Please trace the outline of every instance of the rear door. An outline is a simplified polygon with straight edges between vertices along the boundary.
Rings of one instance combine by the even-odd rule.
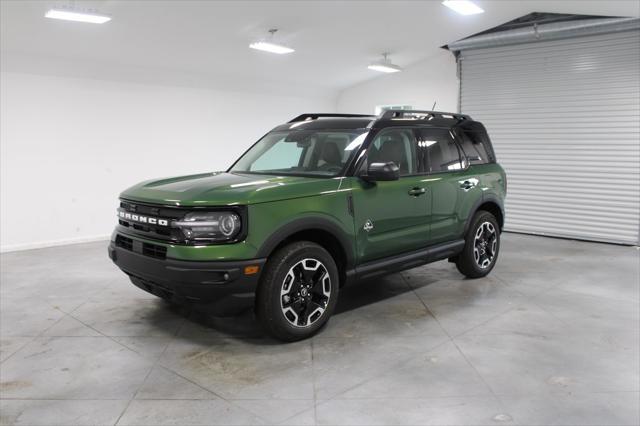
[[[430,218],[430,244],[454,240],[460,237],[463,233],[465,217],[461,212],[468,191],[476,191],[477,181],[472,178],[465,169],[466,162],[452,132],[445,128],[423,128],[419,130],[420,140],[420,145],[425,152],[426,168],[428,175],[423,177],[423,182],[430,196],[429,200]]]
[[[419,153],[415,129],[410,128],[388,128],[380,131],[375,137],[367,151],[367,163],[393,161],[400,169],[400,180],[370,183],[354,177],[353,190],[354,219],[357,239],[357,247],[360,263],[418,249],[427,245],[429,230],[429,211],[430,207],[428,189],[423,181],[425,176],[421,174],[422,161],[418,161]]]

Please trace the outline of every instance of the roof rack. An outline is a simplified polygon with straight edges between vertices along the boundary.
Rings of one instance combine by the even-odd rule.
[[[322,113],[306,113],[298,116],[288,122],[291,123],[309,120],[314,120],[322,117],[345,118],[376,118],[376,115],[354,114],[344,114]]]
[[[387,110],[378,117],[382,120],[387,119],[402,119],[406,115],[423,115],[427,116],[423,119],[429,120],[433,118],[451,118],[459,120],[471,120],[470,116],[462,114],[446,112],[435,111],[417,110]]]

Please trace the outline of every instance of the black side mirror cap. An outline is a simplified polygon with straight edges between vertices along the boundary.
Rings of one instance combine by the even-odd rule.
[[[393,162],[387,162],[385,163],[372,163],[368,166],[366,174],[360,176],[363,180],[372,182],[377,181],[391,181],[398,180],[400,176],[399,167]]]

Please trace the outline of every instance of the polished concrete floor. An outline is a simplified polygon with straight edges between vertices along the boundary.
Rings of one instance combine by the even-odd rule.
[[[0,413],[2,424],[206,425],[210,424],[427,425],[636,425],[640,422],[639,319],[639,253],[638,248],[505,234],[500,261],[488,279],[466,280],[446,261],[347,288],[341,293],[338,310],[326,328],[314,339],[286,345],[265,338],[249,310],[225,317],[172,307],[132,286],[107,258],[104,242],[2,254],[1,315]]]

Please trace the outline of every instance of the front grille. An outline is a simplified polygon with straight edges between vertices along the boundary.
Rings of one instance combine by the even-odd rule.
[[[121,200],[118,212],[118,227],[120,231],[128,235],[138,236],[163,243],[183,245],[190,245],[195,243],[186,239],[181,229],[173,226],[173,222],[181,220],[189,213],[196,211],[206,211],[231,210],[240,215],[242,223],[242,232],[235,240],[219,242],[221,244],[234,243],[241,240],[246,236],[247,222],[247,216],[246,207],[242,206],[210,207],[189,207],[165,206],[146,204],[125,200]],[[144,221],[140,220],[144,216]]]
[[[142,253],[147,256],[152,257],[159,259],[166,259],[167,248],[166,247],[153,244],[149,243],[143,243],[142,249]]]
[[[125,249],[129,251],[133,251],[133,240],[130,238],[125,237],[121,235],[117,235],[116,238],[116,246]]]
[[[127,229],[127,233],[133,233],[147,238],[174,243],[184,243],[184,236],[178,228],[171,227],[171,222],[182,219],[188,211],[184,209],[150,205],[135,203],[122,200],[119,211],[138,217],[143,216],[157,220],[167,220],[168,225],[163,225],[148,223],[141,223],[135,220],[119,217],[119,225]]]

